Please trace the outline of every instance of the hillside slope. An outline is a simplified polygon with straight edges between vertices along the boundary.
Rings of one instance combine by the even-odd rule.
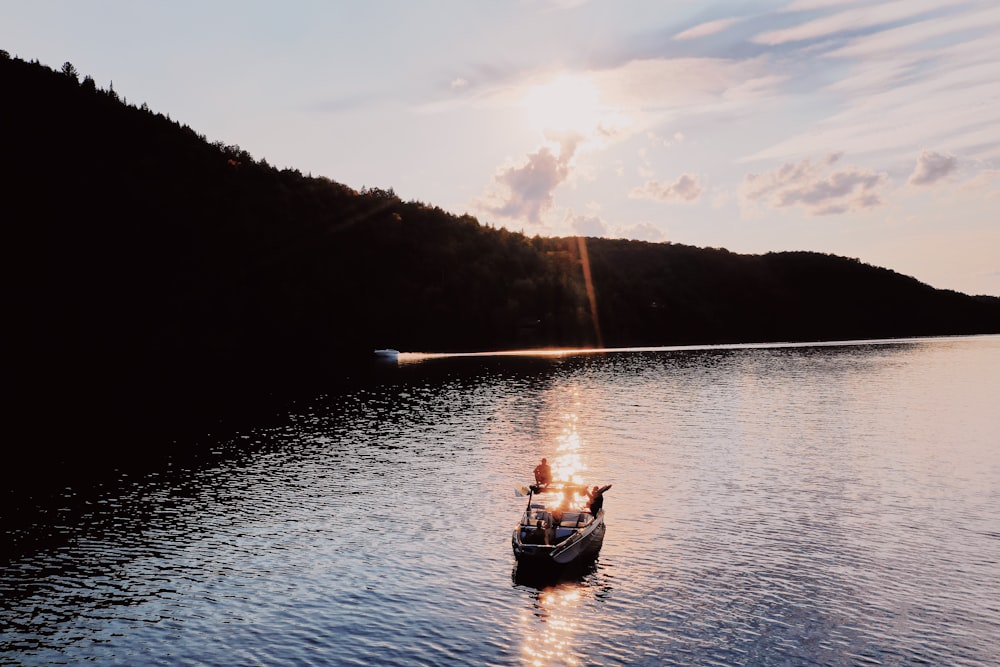
[[[601,327],[605,338],[617,345],[678,344],[839,340],[996,332],[998,298],[974,297],[937,289],[887,269],[867,265],[853,259],[808,252],[787,252],[740,256],[725,250],[602,239],[587,239],[597,295]]]
[[[100,88],[68,67],[60,71],[0,54],[5,103],[0,106],[4,303],[7,316],[3,346],[8,411],[36,442],[69,453],[72,439],[88,433],[110,442],[169,435],[183,426],[211,421],[231,407],[264,404],[270,395],[313,390],[369,364],[373,347],[434,351],[603,344],[607,346],[829,339],[1000,332],[1000,300],[935,290],[910,278],[848,259],[810,253],[739,255],[720,250],[614,240],[529,238],[418,202],[401,202],[391,190],[356,191],[330,180],[274,168],[237,147],[211,143],[190,128]],[[599,326],[595,328],[580,253],[589,255]]]

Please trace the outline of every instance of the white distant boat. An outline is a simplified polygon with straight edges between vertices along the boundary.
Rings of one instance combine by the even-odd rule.
[[[399,351],[394,349],[377,349],[373,351],[376,359],[387,361],[398,361]]]

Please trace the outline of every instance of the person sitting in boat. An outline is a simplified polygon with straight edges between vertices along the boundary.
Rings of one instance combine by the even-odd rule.
[[[604,492],[611,488],[611,484],[601,487],[595,485],[588,495],[589,501],[589,508],[591,513],[594,517],[596,519],[598,512],[602,509],[604,500],[603,496]]]
[[[546,458],[542,458],[540,464],[534,468],[534,476],[536,484],[536,487],[541,488],[545,487],[552,481],[551,470]]]
[[[531,530],[525,532],[525,543],[538,544],[546,544],[546,529],[541,519],[539,519]]]
[[[550,519],[545,528],[545,544],[551,546],[556,544],[558,523],[555,521]]]

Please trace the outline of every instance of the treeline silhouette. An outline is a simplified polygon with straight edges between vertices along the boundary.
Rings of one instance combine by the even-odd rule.
[[[26,433],[21,443],[72,461],[83,440],[109,442],[108,451],[121,455],[121,443],[147,444],[240,407],[264,405],[274,396],[314,390],[366,369],[377,346],[419,351],[464,351],[546,346],[607,346],[815,340],[1000,332],[1000,299],[937,290],[906,276],[844,258],[812,253],[733,254],[725,250],[618,240],[528,237],[420,202],[403,202],[389,189],[351,187],[259,161],[238,146],[210,141],[190,128],[95,84],[67,62],[59,71],[0,52],[2,159],[4,250],[4,372],[12,422]],[[589,258],[596,323],[581,260]]]
[[[743,256],[720,249],[705,249],[673,244],[654,244],[619,240],[587,239],[599,301],[600,324],[606,340],[616,345],[628,345],[843,340],[998,332],[998,297],[973,297],[952,291],[935,289],[914,279],[852,259],[811,252],[785,252]]]

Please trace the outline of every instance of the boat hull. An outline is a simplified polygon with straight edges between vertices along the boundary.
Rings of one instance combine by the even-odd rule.
[[[598,554],[602,546],[606,530],[602,511],[594,521],[555,545],[533,544],[524,543],[520,538],[521,526],[516,527],[512,536],[512,548],[519,565],[545,567],[564,567],[593,560]]]
[[[374,357],[377,361],[390,362],[394,362],[398,361],[399,351],[392,349],[376,349],[374,352]]]

